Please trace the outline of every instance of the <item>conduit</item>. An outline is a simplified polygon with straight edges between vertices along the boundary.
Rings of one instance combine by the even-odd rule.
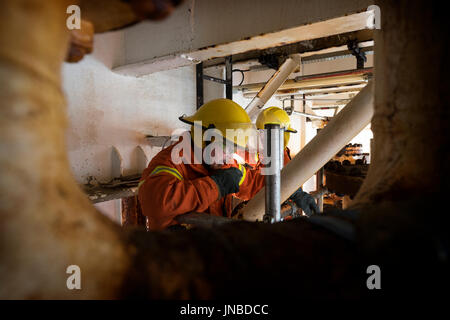
[[[265,104],[273,95],[280,87],[286,80],[293,71],[300,65],[301,61],[300,54],[294,54],[289,56],[286,60],[261,89],[258,93],[248,105],[245,109],[249,115],[252,121],[256,120],[259,113]]]
[[[280,124],[265,124],[267,156],[270,160],[270,165],[269,163],[271,174],[265,175],[265,209],[264,222],[277,222],[281,221],[281,212],[280,189],[280,173],[282,168],[284,155],[282,145],[284,134],[284,129],[280,129]]]
[[[281,202],[285,201],[303,184],[331,159],[340,150],[354,137],[369,124],[373,115],[373,83],[371,80],[368,85],[346,105],[346,107],[331,120],[328,125],[317,134],[296,156],[281,172]],[[265,211],[264,206],[265,203],[264,198],[265,190],[261,189],[253,199],[251,199],[243,211],[244,219],[249,221],[262,220]]]

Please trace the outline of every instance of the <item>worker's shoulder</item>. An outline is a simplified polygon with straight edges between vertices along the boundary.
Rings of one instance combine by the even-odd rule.
[[[173,167],[181,167],[185,164],[181,161],[177,161],[180,157],[179,151],[173,149],[178,145],[179,145],[181,141],[179,141],[174,144],[162,150],[155,155],[150,162],[149,167],[153,166],[164,165],[170,166]]]
[[[150,162],[151,163],[161,162],[168,163],[172,163],[172,151],[175,145],[179,143],[177,141],[177,143],[170,146],[161,150],[154,156]]]

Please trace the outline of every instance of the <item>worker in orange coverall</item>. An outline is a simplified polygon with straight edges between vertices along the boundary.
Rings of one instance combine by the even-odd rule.
[[[191,134],[182,138],[175,144],[159,152],[151,161],[144,171],[138,187],[138,197],[143,214],[147,217],[149,230],[161,230],[179,223],[174,219],[179,215],[192,212],[206,213],[217,216],[231,217],[232,211],[232,195],[243,200],[250,200],[264,185],[264,176],[260,176],[260,170],[253,170],[244,164],[239,164],[233,160],[227,164],[219,163],[205,163],[202,152],[208,145],[202,140],[205,129],[216,129],[223,137],[245,153],[247,141],[247,130],[255,129],[249,117],[244,109],[236,103],[228,99],[216,99],[205,104],[192,116],[181,116],[180,120],[191,125]],[[245,133],[238,136],[227,136],[229,130],[240,130]],[[188,144],[189,149],[180,147],[182,143]]]

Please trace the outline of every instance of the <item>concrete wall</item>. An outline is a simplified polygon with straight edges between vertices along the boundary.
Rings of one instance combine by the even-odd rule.
[[[111,71],[111,67],[123,58],[119,49],[123,44],[123,32],[96,35],[94,54],[85,57],[80,63],[63,65],[63,87],[67,99],[69,124],[67,135],[68,152],[73,172],[78,183],[86,183],[91,176],[100,181],[105,182],[111,179],[112,162],[111,157],[113,145],[117,148],[122,157],[125,175],[137,173],[137,149],[140,145],[149,159],[161,149],[148,146],[144,138],[146,134],[161,135],[170,135],[174,129],[186,127],[177,118],[184,113],[189,114],[195,111],[195,67],[191,66],[157,73],[138,78],[119,75]]]

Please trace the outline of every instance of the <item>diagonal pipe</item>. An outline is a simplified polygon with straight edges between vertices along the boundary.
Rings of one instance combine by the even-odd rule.
[[[254,121],[265,104],[273,95],[280,87],[286,80],[293,71],[299,66],[301,62],[301,58],[300,54],[294,54],[289,56],[276,72],[272,76],[269,80],[253,99],[245,108],[250,118]]]

